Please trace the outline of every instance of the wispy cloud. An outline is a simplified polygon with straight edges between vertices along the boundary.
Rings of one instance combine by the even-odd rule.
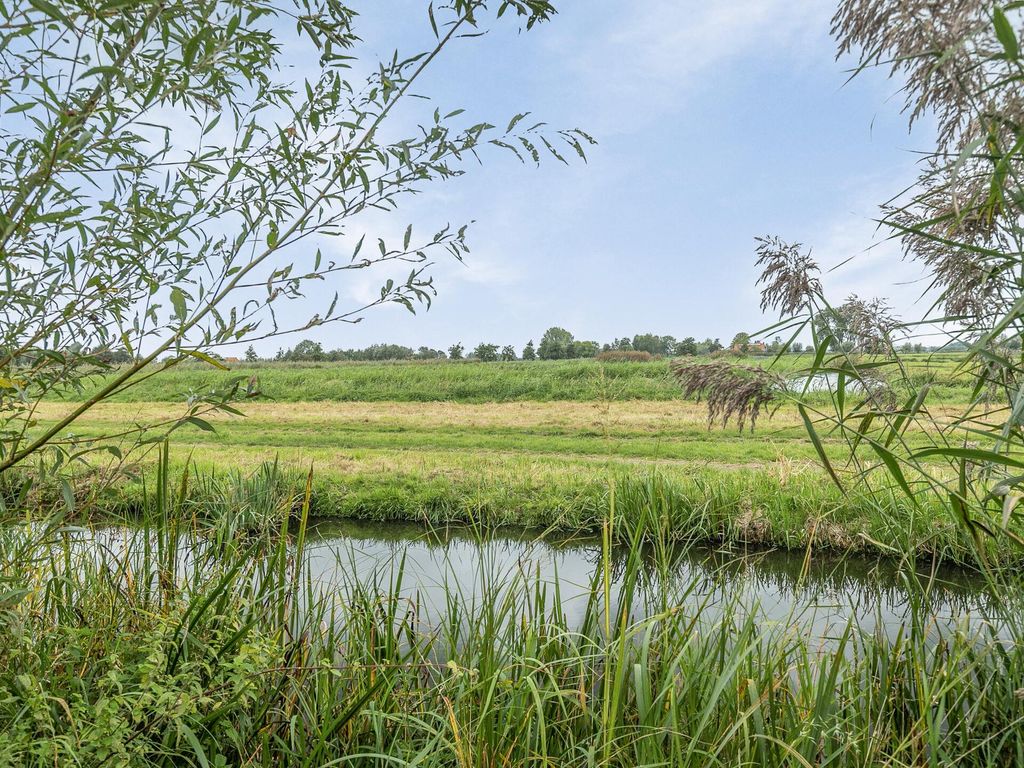
[[[671,0],[646,0],[642,3],[616,4],[601,15],[606,21],[596,29],[571,40],[561,38],[556,44],[564,59],[565,51],[578,51],[567,59],[572,72],[585,85],[585,97],[605,131],[679,107],[698,78],[713,82],[716,68],[737,60],[750,60],[755,57],[785,55],[791,64],[794,53],[804,55],[809,62],[829,41],[826,35],[830,8],[819,0],[735,0],[726,4]]]

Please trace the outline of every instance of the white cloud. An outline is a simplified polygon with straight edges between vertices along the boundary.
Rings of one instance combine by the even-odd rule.
[[[831,44],[822,32],[828,30],[829,6],[819,0],[736,0],[726,3],[680,2],[676,0],[647,0],[643,3],[617,4],[620,13],[604,13],[613,23],[584,38],[557,41],[560,56],[573,49],[580,52],[568,62],[585,87],[587,100],[593,103],[598,117],[614,118],[608,125],[595,126],[603,133],[635,127],[635,121],[677,107],[699,76],[713,82],[716,68],[736,59],[785,54],[791,67],[794,50],[805,54],[809,62],[822,46]]]
[[[491,286],[507,286],[522,282],[526,275],[521,265],[514,260],[500,254],[488,253],[484,254],[472,252],[461,265],[456,262],[448,269],[444,270],[446,280],[453,279],[474,284],[483,284]]]

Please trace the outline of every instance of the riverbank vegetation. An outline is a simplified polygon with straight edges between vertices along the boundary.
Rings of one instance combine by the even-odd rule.
[[[475,588],[446,579],[447,599],[439,606],[403,592],[401,555],[385,570],[323,582],[308,570],[308,495],[299,487],[282,496],[260,476],[204,503],[219,505],[208,518],[162,473],[152,502],[128,530],[68,528],[59,523],[5,528],[0,535],[0,564],[4,578],[0,616],[6,637],[0,657],[0,765],[239,765],[414,764],[440,766],[590,763],[601,766],[743,764],[759,765],[1012,764],[1024,754],[1024,702],[1018,687],[1024,672],[1024,646],[1001,639],[1021,613],[1008,603],[992,624],[951,625],[931,615],[928,586],[911,592],[904,626],[893,635],[840,626],[826,639],[796,631],[800,617],[768,625],[733,597],[723,604],[700,599],[697,582],[673,582],[675,550],[655,532],[625,528],[625,548],[603,548],[579,622],[569,619],[555,584],[518,569],[499,570],[482,561]],[[224,525],[244,508],[265,516],[246,538]]]
[[[603,360],[567,360],[530,362],[420,361],[324,363],[229,363],[221,369],[198,361],[163,370],[157,365],[148,370],[153,375],[109,398],[116,402],[183,401],[189,396],[208,396],[225,391],[239,381],[256,386],[262,396],[278,401],[424,402],[447,401],[462,403],[503,402],[677,400],[682,397],[679,384],[671,374],[670,359],[642,361]],[[974,397],[972,372],[977,366],[962,367],[965,357],[958,353],[927,353],[903,357],[910,386],[928,386],[937,404],[968,404]],[[730,356],[729,363],[769,367],[785,376],[797,377],[814,361],[811,355],[788,355],[782,358]],[[92,395],[108,381],[112,374],[99,373],[80,390],[65,393],[63,398],[78,402]],[[804,382],[793,378],[794,389],[801,390]]]
[[[469,362],[461,343],[406,364],[227,361],[226,349],[360,319],[366,310],[393,302],[413,311],[433,301],[433,255],[467,256],[465,227],[374,240],[352,234],[372,214],[392,212],[429,182],[452,179],[489,149],[528,160],[582,158],[593,141],[582,129],[552,130],[521,113],[493,125],[430,105],[417,122],[395,124],[396,106],[449,45],[511,19],[526,32],[555,13],[544,0],[429,4],[427,48],[368,67],[352,60],[356,15],[339,0],[304,2],[299,16],[258,0],[198,4],[34,2],[0,7],[0,94],[5,99],[0,158],[0,250],[3,272],[0,371],[0,766],[448,766],[579,765],[1008,766],[1024,763],[1024,627],[1020,626],[1024,464],[1024,286],[1021,281],[1020,8],[927,3],[927,25],[887,0],[848,0],[834,19],[842,51],[863,50],[862,64],[886,60],[907,77],[908,108],[937,117],[941,138],[924,178],[885,217],[934,280],[941,316],[925,318],[957,353],[907,356],[904,339],[918,326],[898,320],[883,299],[828,300],[809,249],[774,237],[756,240],[763,310],[781,318],[766,334],[781,354],[743,358],[758,341],[739,333],[728,352],[652,335],[601,347],[556,327],[522,352],[483,341]],[[545,577],[529,557],[502,568],[482,555],[470,580],[447,559],[431,602],[424,583],[407,588],[406,554],[397,543],[385,567],[369,570],[336,554],[332,579],[312,567],[311,525],[319,515],[421,521],[426,537],[458,524],[483,541],[499,525],[598,541],[583,572]],[[818,631],[801,622],[801,609],[824,598],[805,581],[821,551],[884,557],[899,586],[900,613],[891,623],[845,619]],[[699,543],[719,546],[719,558],[773,546],[802,553],[776,616],[688,576],[681,557]],[[307,287],[382,263],[410,270],[359,306],[298,307]],[[964,615],[943,614],[941,569],[952,561],[987,594]],[[289,57],[273,17],[297,34],[303,59],[320,62],[302,88],[275,81]],[[571,586],[583,595],[582,610],[570,612],[563,598]]]
[[[209,429],[188,425],[171,434],[171,464],[176,472],[225,477],[254,473],[265,463],[276,463],[291,482],[313,467],[313,508],[319,516],[528,527],[572,532],[600,530],[614,496],[619,520],[640,520],[649,508],[667,537],[680,541],[724,541],[803,550],[807,547],[975,563],[977,546],[957,519],[936,498],[924,498],[918,510],[878,471],[844,494],[829,481],[797,410],[785,408],[751,432],[709,423],[703,404],[679,401],[455,403],[252,403],[243,417],[216,413],[203,422]],[[172,421],[179,406],[166,403],[112,403],[99,406],[80,425],[80,438],[108,434],[132,425]],[[101,495],[109,508],[139,508],[146,478],[155,469],[151,453]],[[1005,540],[991,540],[986,549],[995,562],[1018,557]],[[846,447],[840,439],[825,436],[822,449],[840,467]],[[66,406],[55,402],[38,409],[42,428]],[[903,437],[920,448],[933,444],[927,433]],[[98,475],[90,469],[81,484],[96,489]],[[97,502],[83,490],[79,507]]]

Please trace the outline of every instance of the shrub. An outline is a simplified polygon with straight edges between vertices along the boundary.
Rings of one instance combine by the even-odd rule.
[[[644,351],[622,350],[607,350],[596,355],[597,360],[603,362],[645,362],[650,361],[655,358],[650,352]]]

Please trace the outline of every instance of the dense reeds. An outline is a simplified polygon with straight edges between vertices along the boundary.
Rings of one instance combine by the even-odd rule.
[[[712,605],[682,599],[689,585],[650,591],[644,584],[672,573],[676,550],[666,542],[656,487],[638,488],[650,518],[634,522],[608,515],[602,552],[581,619],[568,619],[558,586],[525,569],[500,570],[482,560],[475,592],[447,582],[445,604],[430,606],[404,588],[402,558],[380,574],[323,583],[306,566],[309,487],[281,488],[273,470],[202,486],[203,497],[216,499],[217,509],[188,501],[194,479],[171,482],[164,463],[139,524],[126,532],[80,529],[57,522],[10,525],[0,533],[0,765],[416,765],[433,766],[566,765],[1015,765],[1024,760],[1024,657],[1012,591],[999,592],[1004,622],[997,633],[982,621],[937,633],[926,590],[911,591],[906,626],[893,634],[868,634],[851,625],[826,638],[806,635],[797,622],[768,625],[738,602]],[[613,535],[626,544],[616,555],[611,548]]]
[[[280,401],[419,402],[446,401],[471,403],[504,402],[671,400],[681,397],[679,386],[671,375],[668,360],[634,361],[602,361],[580,360],[481,363],[472,361],[436,361],[352,363],[235,363],[230,371],[220,371],[204,365],[182,365],[145,380],[113,399],[121,402],[180,401],[186,392],[203,392],[224,386],[240,377],[257,376],[261,393]],[[938,396],[963,401],[970,400],[970,381],[955,369],[960,357],[954,354],[908,355],[907,363],[913,376],[932,383],[932,391]],[[771,356],[743,358],[727,355],[729,360],[752,365],[769,366],[781,373],[807,366],[812,358],[806,355],[787,355],[778,360]]]

